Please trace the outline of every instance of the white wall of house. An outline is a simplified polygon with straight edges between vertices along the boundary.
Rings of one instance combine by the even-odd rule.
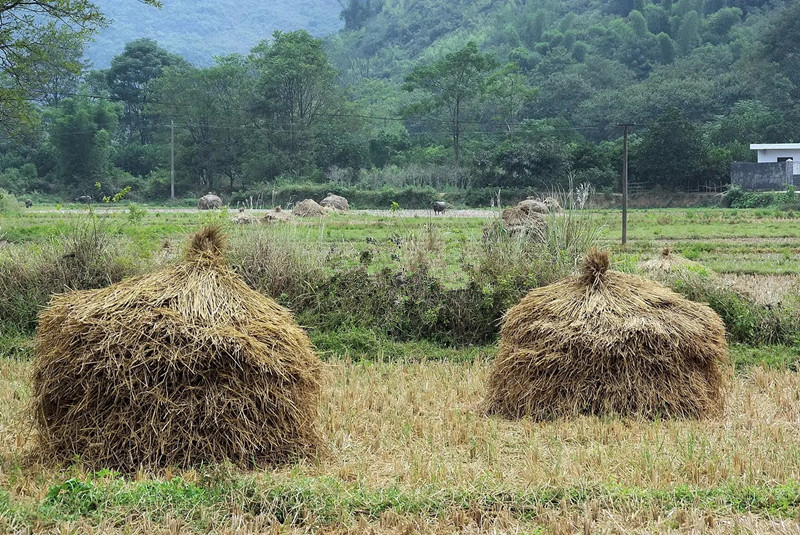
[[[800,162],[800,143],[796,144],[751,144],[750,148],[757,151],[758,159],[758,163],[773,162],[777,162],[781,158],[790,158],[795,162]]]

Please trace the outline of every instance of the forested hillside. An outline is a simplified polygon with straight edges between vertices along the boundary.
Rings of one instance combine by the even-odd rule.
[[[252,22],[256,17],[222,1],[213,8],[186,3],[181,14],[125,2],[116,7],[149,10],[174,27],[187,28],[192,20],[214,21],[218,8],[227,11],[215,31],[196,25],[207,47],[219,47],[211,65],[190,62],[197,51],[176,54],[168,39],[131,41],[111,60],[109,68],[70,75],[43,72],[45,83],[27,90],[35,106],[10,137],[0,138],[0,187],[16,193],[69,196],[92,193],[101,182],[104,196],[130,185],[132,198],[164,200],[168,193],[170,125],[175,124],[176,190],[180,197],[217,190],[235,199],[272,195],[276,188],[310,184],[319,189],[372,190],[386,188],[415,188],[426,193],[405,198],[428,199],[443,191],[461,203],[487,205],[499,189],[523,192],[588,184],[601,191],[618,191],[622,154],[621,123],[635,123],[630,135],[630,176],[635,187],[702,191],[729,183],[731,162],[754,159],[749,143],[800,141],[800,76],[795,51],[800,49],[800,3],[771,0],[578,0],[560,1],[348,0],[341,12],[344,30],[320,40],[306,31],[280,32],[250,47],[223,21]],[[227,55],[234,49],[209,41],[216,34],[238,42],[243,54]]]
[[[122,52],[126,43],[139,38],[153,38],[166,49],[197,65],[211,65],[214,56],[235,53],[246,53],[260,41],[269,37],[276,30],[288,31],[306,28],[312,35],[321,36],[334,33],[343,26],[339,14],[342,6],[336,0],[164,0],[160,10],[132,1],[110,0],[95,0],[95,4],[113,21],[110,26],[100,31],[94,42],[87,46],[87,59],[97,68],[107,68],[113,56]]]

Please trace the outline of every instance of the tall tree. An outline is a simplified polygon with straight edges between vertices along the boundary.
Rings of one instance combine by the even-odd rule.
[[[437,61],[416,67],[405,77],[403,88],[407,91],[420,91],[421,95],[416,104],[404,110],[407,115],[423,114],[438,110],[446,109],[449,116],[450,133],[453,141],[454,158],[457,165],[460,160],[460,141],[467,104],[476,100],[484,94],[490,74],[496,66],[496,60],[492,55],[480,53],[475,41],[469,41],[461,50],[447,54]]]
[[[120,100],[124,105],[121,127],[129,140],[136,139],[143,145],[150,143],[154,119],[145,115],[145,107],[147,100],[146,84],[161,75],[165,68],[185,63],[181,57],[171,54],[162,48],[153,39],[138,39],[127,44],[123,53],[113,58],[110,68],[107,72],[107,80],[112,97]]]
[[[9,131],[18,130],[35,120],[34,109],[28,101],[41,92],[42,85],[52,78],[52,68],[65,72],[78,73],[81,67],[72,54],[55,54],[60,49],[84,42],[99,28],[106,24],[106,20],[94,4],[89,0],[0,0],[0,126]],[[139,0],[150,5],[160,5],[159,0]],[[47,65],[50,69],[43,69],[42,65]]]
[[[669,189],[689,188],[698,186],[706,164],[708,151],[704,138],[696,126],[686,119],[678,109],[673,107],[660,116],[644,133],[635,154],[634,165],[641,179]]]
[[[323,49],[323,43],[304,30],[290,32],[275,31],[272,43],[263,42],[253,49],[251,61],[257,73],[255,108],[259,116],[259,126],[267,133],[272,146],[288,155],[295,171],[309,163],[308,157],[313,157],[313,129],[332,112],[337,100],[335,80],[336,74]]]
[[[103,100],[94,100],[85,96],[64,99],[59,106],[50,110],[48,120],[51,125],[49,141],[55,150],[56,158],[56,171],[65,184],[79,191],[86,193],[92,190],[92,185],[97,181],[102,181],[111,166],[111,137],[118,126],[117,105]]]

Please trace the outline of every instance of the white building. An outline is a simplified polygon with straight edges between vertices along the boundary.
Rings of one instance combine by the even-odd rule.
[[[794,171],[795,175],[800,174],[800,143],[782,143],[780,144],[751,144],[749,149],[757,151],[758,163],[767,163],[793,161]]]

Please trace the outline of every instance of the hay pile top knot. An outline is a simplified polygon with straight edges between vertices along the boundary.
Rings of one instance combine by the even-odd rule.
[[[134,471],[139,468],[184,467],[228,460],[240,466],[268,465],[318,453],[320,442],[317,422],[322,365],[307,336],[286,309],[250,288],[224,262],[224,235],[218,227],[200,230],[190,241],[185,260],[152,273],[119,282],[106,288],[55,295],[39,316],[34,363],[34,406],[39,449],[45,457],[69,463],[77,456],[89,467]]]

